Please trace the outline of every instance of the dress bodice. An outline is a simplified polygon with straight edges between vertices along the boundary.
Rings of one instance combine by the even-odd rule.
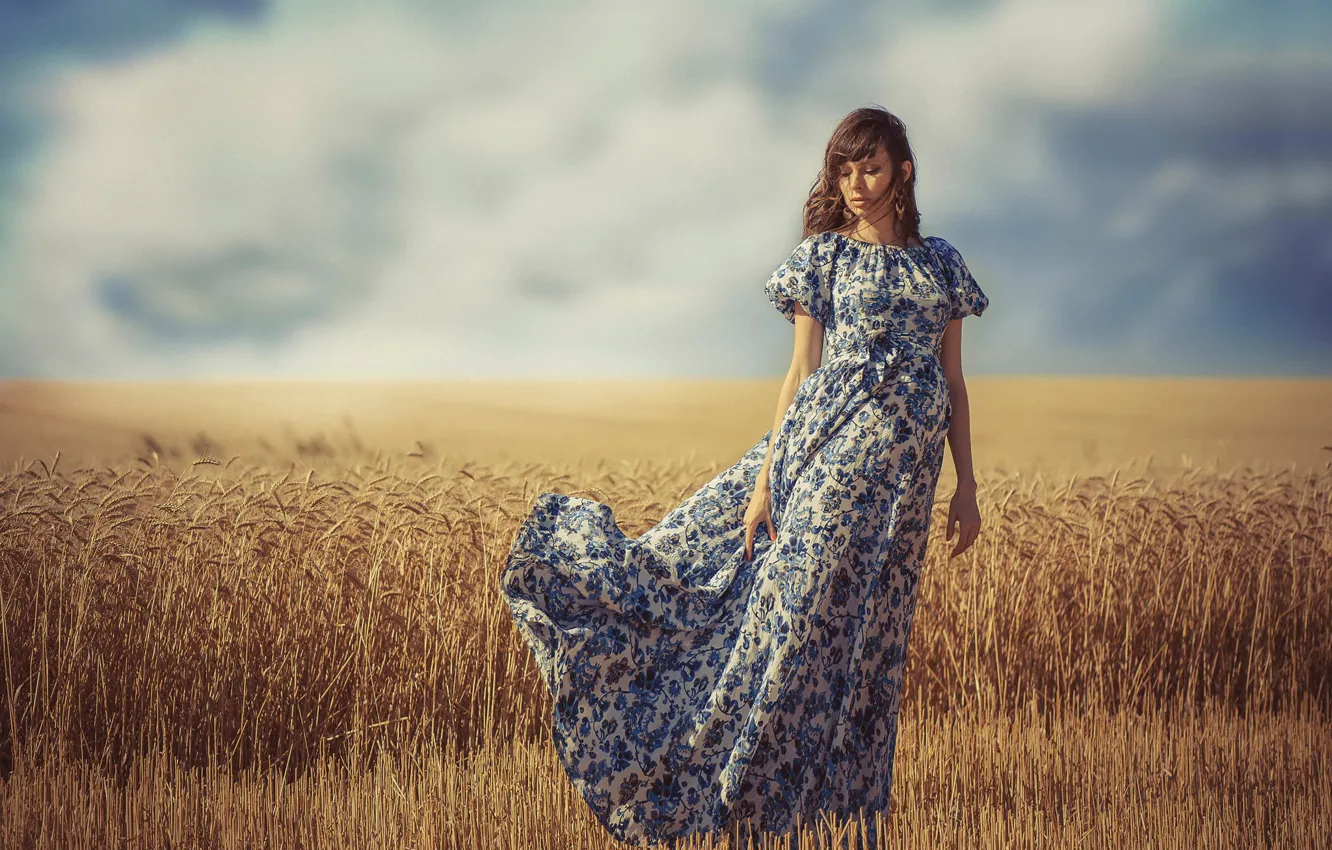
[[[926,237],[922,245],[905,247],[873,244],[832,232],[828,238],[837,244],[831,260],[831,293],[833,309],[830,326],[825,326],[825,347],[831,357],[853,352],[861,352],[883,345],[906,349],[922,357],[937,356],[944,331],[951,314],[951,304],[947,287],[947,273],[933,244],[938,237]]]
[[[793,322],[796,301],[824,326],[825,364],[851,358],[867,364],[866,379],[873,395],[885,394],[895,380],[934,384],[943,382],[939,356],[943,334],[950,320],[981,314],[989,303],[957,250],[941,236],[925,236],[920,245],[903,247],[865,242],[831,230],[808,236],[769,280],[765,289],[771,301]]]

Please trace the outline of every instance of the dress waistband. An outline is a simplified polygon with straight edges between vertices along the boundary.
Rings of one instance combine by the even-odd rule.
[[[856,339],[830,359],[829,363],[839,369],[851,366],[861,366],[863,386],[871,395],[880,396],[890,392],[893,384],[905,380],[915,380],[919,368],[939,368],[939,349],[922,339],[919,335],[899,333],[889,330],[872,333],[866,337]]]

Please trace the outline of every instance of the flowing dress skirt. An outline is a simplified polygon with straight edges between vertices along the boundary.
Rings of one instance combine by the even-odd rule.
[[[823,812],[863,816],[872,828],[875,813],[888,813],[903,673],[949,414],[946,397],[902,383],[886,395],[870,395],[865,371],[853,363],[832,361],[804,380],[780,426],[769,473],[776,541],[760,526],[751,559],[745,559],[743,517],[772,432],[635,539],[622,533],[609,506],[589,499],[542,492],[517,534],[498,583],[553,698],[553,742],[566,772],[601,824],[621,842],[644,844],[741,827],[783,833]]]

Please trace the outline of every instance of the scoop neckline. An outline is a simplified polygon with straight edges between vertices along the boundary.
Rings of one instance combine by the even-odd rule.
[[[829,230],[828,232],[840,237],[847,241],[867,246],[904,251],[910,251],[921,250],[929,247],[927,241],[931,237],[921,236],[921,245],[911,246],[901,246],[884,243],[871,242],[855,238],[836,230]]]

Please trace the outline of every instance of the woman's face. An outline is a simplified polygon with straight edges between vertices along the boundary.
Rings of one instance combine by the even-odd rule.
[[[843,163],[838,184],[849,210],[871,223],[888,214],[896,214],[890,205],[886,203],[892,178],[891,161],[883,146],[879,145],[871,156],[861,161]],[[903,163],[903,180],[909,177],[911,165],[909,161]]]

